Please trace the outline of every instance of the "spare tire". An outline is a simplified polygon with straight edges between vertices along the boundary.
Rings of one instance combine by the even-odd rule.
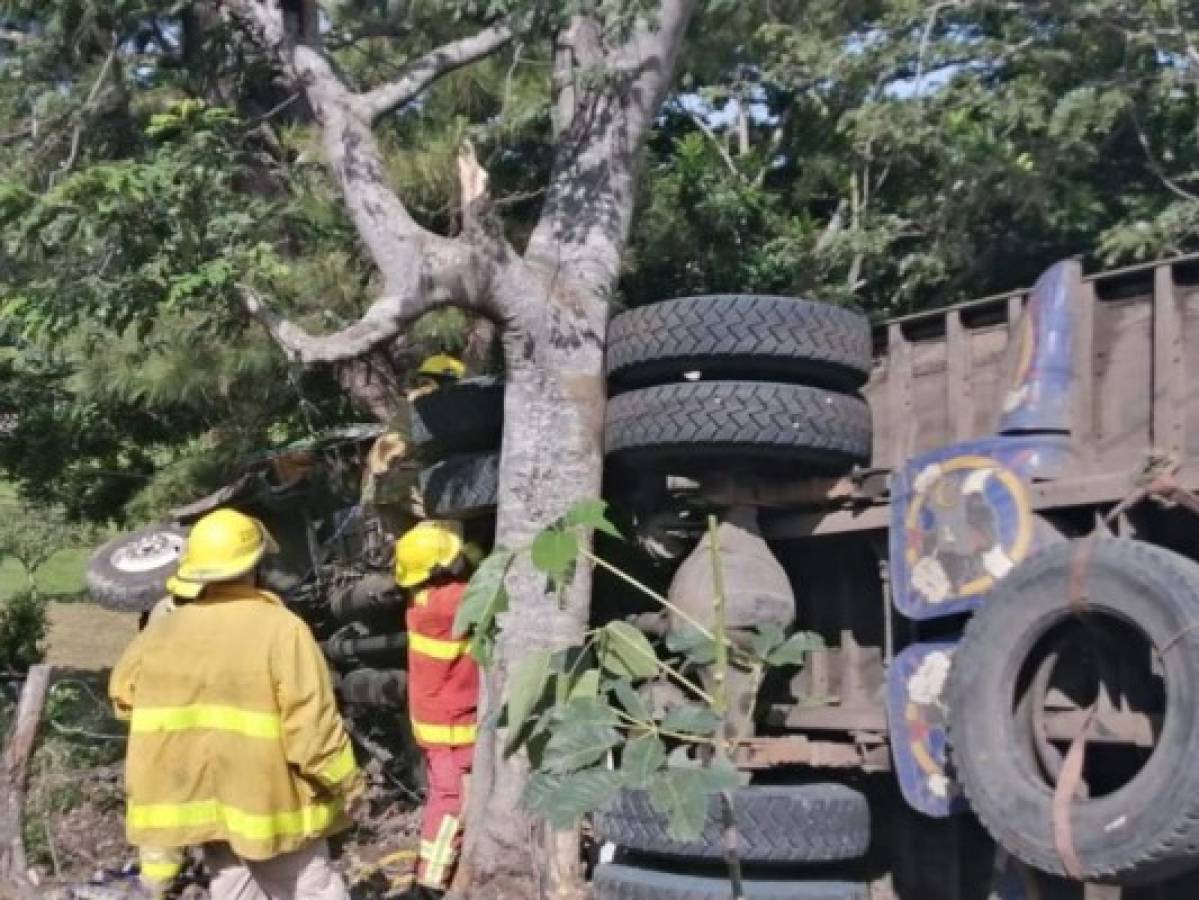
[[[728,876],[685,875],[639,868],[622,864],[605,864],[597,867],[592,882],[595,900],[727,900],[732,895]],[[745,900],[870,900],[870,885],[836,881],[769,880],[754,878],[743,880]]]
[[[106,543],[93,553],[86,570],[86,585],[91,598],[105,608],[128,612],[145,612],[166,595],[166,580],[176,570],[189,529],[175,524],[156,524],[120,536]]]
[[[862,794],[844,785],[829,783],[797,786],[750,786],[739,789],[733,794],[739,857],[744,863],[802,863],[839,861],[859,858],[868,851],[871,832],[869,803]],[[625,789],[612,804],[594,817],[595,831],[606,840],[634,852],[674,859],[718,861],[724,859],[723,830],[718,796],[709,797],[708,815],[702,835],[694,841],[677,841],[668,834],[668,819],[652,807],[647,791]]]
[[[824,472],[841,472],[870,461],[872,438],[870,409],[863,399],[818,388],[765,382],[716,382],[665,385],[627,392],[608,401],[605,429],[606,453],[634,464],[660,464],[681,471],[709,467],[714,460],[756,468],[761,462],[774,462]]]
[[[468,379],[438,388],[420,396],[411,403],[410,441],[425,459],[431,460],[453,453],[485,451],[497,449],[502,439],[504,386],[500,378],[488,376]]]
[[[1056,848],[1052,807],[1054,778],[1022,712],[1045,658],[1070,672],[1091,659],[1106,680],[1120,677],[1114,696],[1130,697],[1164,713],[1151,754],[1145,760],[1132,749],[1088,748],[1085,775],[1092,794],[1070,805],[1072,840],[1084,880],[1136,884],[1160,880],[1199,863],[1199,684],[1199,564],[1169,551],[1130,540],[1096,539],[1087,550],[1076,544],[1057,544],[1026,560],[1001,581],[969,625],[954,658],[949,680],[951,748],[958,776],[975,812],[996,841],[1017,859],[1051,874],[1068,875]],[[1074,675],[1066,694],[1084,708],[1097,696],[1097,682]],[[1082,564],[1085,613],[1076,617],[1071,608],[1074,569]],[[1064,652],[1065,641],[1086,640],[1080,652]],[[1060,747],[1048,751],[1060,761]]]
[[[714,295],[676,299],[630,310],[613,318],[608,332],[607,373],[616,389],[681,381],[686,373],[698,371],[707,379],[770,379],[853,391],[867,380],[873,359],[870,324],[864,315],[843,307],[786,297],[742,295]]]
[[[425,518],[446,519],[469,519],[493,514],[497,504],[500,457],[498,453],[454,455],[421,471],[418,477],[418,485]]]

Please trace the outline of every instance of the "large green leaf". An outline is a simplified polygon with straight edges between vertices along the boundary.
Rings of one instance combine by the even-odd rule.
[[[588,669],[574,676],[567,689],[567,700],[573,700],[583,698],[597,698],[599,691],[601,673],[599,669]]]
[[[708,736],[714,733],[719,727],[721,723],[720,717],[713,711],[707,707],[693,703],[688,703],[671,709],[662,720],[661,727],[666,731],[699,736]]]
[[[667,634],[665,644],[670,651],[683,654],[690,663],[697,665],[708,665],[715,661],[716,649],[715,641],[710,637],[691,625],[685,625],[681,628],[672,630]]]
[[[614,726],[620,724],[620,720],[614,709],[603,699],[592,697],[578,697],[556,707],[553,714],[555,722],[560,724],[577,723],[599,724]]]
[[[652,779],[665,764],[667,758],[665,749],[659,738],[652,734],[645,734],[630,741],[625,747],[622,755],[620,771],[626,778],[630,787],[639,788],[647,788]]]
[[[525,732],[530,717],[543,694],[551,674],[551,651],[536,651],[519,660],[513,668],[508,685],[506,706],[508,731],[507,748],[509,753],[518,746],[520,738]]]
[[[751,641],[755,656],[759,659],[765,661],[773,650],[783,643],[786,637],[784,630],[777,623],[769,622],[758,626],[756,630],[752,635]]]
[[[565,581],[575,562],[579,551],[578,539],[574,533],[550,527],[538,534],[533,543],[530,555],[533,565],[540,571],[545,574],[556,584],[560,585]]]
[[[594,768],[568,775],[536,773],[529,778],[522,796],[523,806],[532,813],[545,818],[556,828],[569,828],[584,815],[604,807],[623,786],[624,780],[618,772],[602,768]]]
[[[473,629],[489,631],[496,615],[507,609],[508,600],[504,585],[504,579],[514,555],[511,551],[498,550],[486,558],[480,565],[470,580],[454,620],[453,632],[456,637],[461,637]]]
[[[669,818],[668,834],[676,840],[689,841],[697,839],[703,831],[707,816],[708,798],[715,793],[736,788],[740,782],[735,770],[727,766],[720,765],[709,768],[669,768],[655,777],[649,787],[651,806]]]
[[[825,644],[823,639],[819,634],[812,632],[798,632],[790,637],[787,641],[770,653],[767,658],[767,662],[774,666],[801,665],[810,651],[824,648]]]
[[[623,538],[620,532],[611,522],[607,516],[608,503],[601,499],[579,501],[568,513],[562,522],[567,526],[575,526],[595,529],[616,538]]]
[[[591,765],[598,761],[621,740],[620,734],[609,725],[578,721],[570,721],[554,728],[544,754],[543,768],[553,773],[566,773],[576,771]]]
[[[616,698],[627,713],[639,721],[648,723],[652,715],[651,709],[632,684],[627,678],[621,678],[612,682],[610,687]]]
[[[656,654],[645,635],[628,623],[614,620],[603,627],[604,638],[601,643],[601,663],[604,668],[616,675],[634,680],[652,677],[659,671],[660,665]]]

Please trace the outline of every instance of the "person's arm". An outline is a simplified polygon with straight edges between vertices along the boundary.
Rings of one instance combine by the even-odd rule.
[[[292,626],[282,630],[273,650],[272,666],[282,726],[282,738],[287,760],[305,777],[318,783],[332,793],[351,798],[362,792],[363,781],[337,707],[327,666],[315,641],[305,625],[297,619]]]
[[[135,700],[136,684],[140,671],[142,659],[141,649],[145,632],[141,632],[132,640],[113,669],[109,681],[108,691],[117,718],[126,721],[131,717]]]

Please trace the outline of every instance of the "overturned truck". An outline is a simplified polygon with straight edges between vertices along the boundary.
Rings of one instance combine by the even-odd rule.
[[[738,798],[742,850],[762,897],[867,897],[889,889],[905,898],[1081,896],[1084,884],[1124,886],[1124,897],[1197,897],[1185,873],[1199,864],[1199,716],[1194,703],[1199,667],[1199,468],[1199,395],[1193,373],[1199,360],[1199,265],[1185,259],[1083,278],[1077,263],[1059,263],[1030,290],[903,318],[873,330],[873,365],[865,378],[867,354],[839,314],[765,298],[701,298],[634,310],[616,319],[608,346],[617,391],[609,410],[609,451],[628,458],[633,497],[672,534],[698,512],[717,511],[757,561],[734,571],[732,624],[750,627],[768,622],[817,630],[828,642],[789,684],[768,686],[755,698],[754,738],[741,746],[739,763],[756,774]],[[721,856],[714,818],[705,842],[672,845],[651,812],[630,796],[599,820],[601,833],[631,851],[612,867],[610,897],[637,896],[632,884],[663,884],[664,861]],[[659,335],[650,384],[620,380],[630,344],[649,345],[667,318],[674,336]],[[684,563],[671,584],[672,601],[699,609]],[[769,865],[818,864],[798,879]],[[670,457],[665,480],[646,473],[646,464]],[[723,896],[696,878],[692,896]],[[865,433],[856,384],[870,408]]]
[[[607,548],[698,618],[710,607],[702,523],[708,513],[721,518],[732,629],[803,628],[825,638],[793,678],[733,683],[742,726],[736,764],[751,776],[736,798],[738,843],[749,898],[968,900],[1082,896],[1083,883],[1122,886],[1126,900],[1199,896],[1187,872],[1199,866],[1199,504],[1199,381],[1199,260],[1178,260],[1086,277],[1074,262],[1056,264],[1031,289],[871,326],[853,311],[789,298],[722,296],[680,299],[633,309],[614,318],[609,336],[606,493],[636,532],[638,551]],[[238,482],[149,529],[101,548],[93,562],[93,588],[108,604],[142,608],[157,591],[190,520],[215,505],[242,505],[271,524],[285,550],[267,579],[314,625],[354,706],[381,708],[403,704],[401,618],[386,575],[390,543],[414,513],[462,518],[485,541],[495,497],[502,383],[474,378],[416,401],[404,448],[424,449],[423,468],[371,429],[257,460]],[[597,898],[729,896],[719,868],[725,850],[714,810],[703,838],[677,842],[642,793],[627,792],[592,824],[608,851],[594,875]],[[624,617],[661,636],[674,624],[600,581],[597,614]]]

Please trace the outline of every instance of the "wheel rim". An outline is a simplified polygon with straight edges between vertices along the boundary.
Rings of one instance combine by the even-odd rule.
[[[1152,639],[1136,625],[1116,616],[1094,612],[1058,623],[1038,641],[1022,667],[1013,692],[1011,709],[1019,740],[1015,743],[1023,765],[1051,792],[1055,789],[1066,753],[1087,722],[1085,756],[1078,800],[1085,801],[1109,796],[1131,783],[1151,761],[1167,715],[1167,686]]]
[[[160,531],[145,535],[116,549],[109,559],[114,569],[126,574],[140,574],[169,566],[177,562],[182,554],[184,543],[183,536],[172,532]]]

